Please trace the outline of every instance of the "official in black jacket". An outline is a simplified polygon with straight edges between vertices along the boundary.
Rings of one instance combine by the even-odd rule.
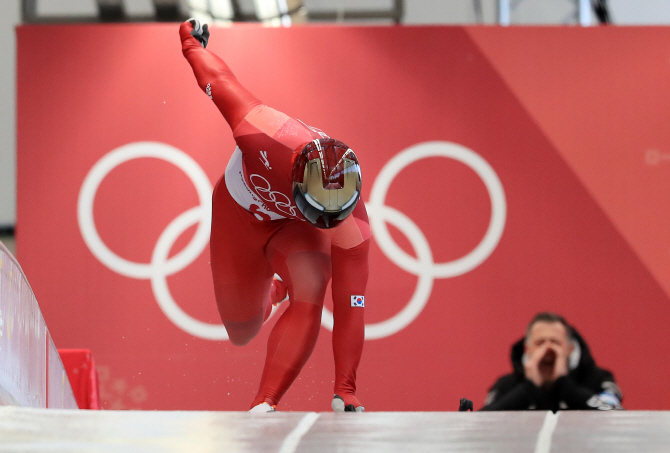
[[[535,316],[528,326],[525,338],[521,339],[512,346],[511,356],[514,372],[498,379],[489,392],[485,405],[481,410],[550,410],[554,412],[567,409],[578,410],[598,409],[602,410],[621,409],[622,396],[611,372],[607,370],[597,367],[584,340],[562,317],[552,313],[544,312]]]

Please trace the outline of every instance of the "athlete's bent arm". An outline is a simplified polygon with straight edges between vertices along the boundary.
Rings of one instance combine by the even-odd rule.
[[[232,130],[240,123],[253,107],[262,104],[254,95],[241,85],[227,64],[219,57],[205,48],[191,33],[194,28],[190,20],[181,24],[179,31],[182,47],[182,52],[192,68],[199,86],[214,102],[228,123]]]

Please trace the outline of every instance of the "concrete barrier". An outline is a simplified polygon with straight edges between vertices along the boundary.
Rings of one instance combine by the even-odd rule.
[[[57,350],[51,338],[35,296],[17,260],[0,241],[0,405],[9,405],[25,407],[77,409],[77,404],[66,373]]]

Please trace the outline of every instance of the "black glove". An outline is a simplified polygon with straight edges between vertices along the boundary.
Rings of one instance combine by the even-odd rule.
[[[206,48],[210,34],[208,30],[208,24],[201,25],[199,21],[195,19],[189,19],[189,21],[193,27],[193,30],[190,31],[191,35],[199,41],[204,48]]]

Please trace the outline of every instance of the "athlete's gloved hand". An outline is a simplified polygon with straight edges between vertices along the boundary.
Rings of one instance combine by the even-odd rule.
[[[201,25],[199,21],[192,18],[187,21],[191,23],[193,28],[190,33],[191,35],[199,41],[204,48],[206,48],[210,34],[207,24]]]

